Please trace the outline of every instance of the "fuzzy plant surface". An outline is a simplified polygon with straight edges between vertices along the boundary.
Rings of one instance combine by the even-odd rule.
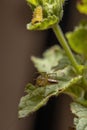
[[[77,130],[87,130],[87,21],[81,22],[80,23],[72,32],[68,32],[64,35],[59,24],[59,23],[63,16],[63,7],[66,1],[64,0],[27,0],[27,4],[31,7],[33,14],[31,22],[27,24],[27,29],[30,30],[44,30],[50,28],[52,29],[55,34],[55,35],[60,43],[60,46],[56,45],[45,51],[42,58],[40,58],[33,56],[31,58],[33,62],[35,67],[36,67],[39,74],[39,75],[36,79],[36,83],[34,84],[28,83],[25,87],[25,89],[26,95],[21,98],[19,105],[19,113],[18,111],[19,118],[22,118],[28,116],[32,113],[36,111],[47,103],[50,97],[54,96],[58,96],[60,94],[66,94],[71,97],[73,101],[70,106],[72,112],[75,116],[74,121],[74,129]],[[87,13],[87,0],[78,0],[77,2],[77,6],[76,6],[79,12],[86,15]]]

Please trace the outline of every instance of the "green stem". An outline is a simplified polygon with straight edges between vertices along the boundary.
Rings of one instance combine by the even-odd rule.
[[[68,45],[63,33],[59,25],[56,24],[52,26],[52,28],[57,38],[64,49],[71,62],[73,66],[77,72],[78,73],[80,73],[79,66],[77,62],[76,61],[76,60],[73,55]]]

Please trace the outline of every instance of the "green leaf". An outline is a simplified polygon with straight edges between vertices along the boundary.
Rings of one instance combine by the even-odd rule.
[[[84,25],[79,25],[78,28],[77,26],[73,32],[70,32],[66,33],[66,36],[71,47],[74,51],[80,54],[83,54],[86,58],[87,56],[87,23]]]
[[[79,11],[79,12],[87,15],[87,0],[81,0],[77,2],[77,8]]]
[[[62,79],[63,76],[62,75],[68,76],[66,75],[70,73],[68,72],[67,74],[67,71],[71,70],[67,68],[65,68],[65,69],[61,71],[59,70],[57,73],[57,78],[58,82],[57,84],[53,84],[47,85],[44,87],[35,86],[31,84],[28,84],[25,90],[26,93],[27,91],[27,95],[25,95],[25,96],[21,98],[19,105],[19,118],[25,117],[29,115],[30,113],[34,112],[46,104],[50,97],[55,96],[56,96],[64,91],[65,91],[65,89],[75,84],[79,81],[80,81],[82,77],[81,76],[73,77],[69,79]]]
[[[45,78],[47,82],[43,86],[39,85],[36,81],[36,85],[28,84],[26,87],[25,92],[28,94],[21,98],[19,105],[19,118],[25,117],[29,115],[29,114],[38,110],[38,109],[46,104],[50,97],[54,96],[58,96],[61,93],[65,92],[68,88],[72,86],[73,87],[77,84],[82,81],[82,76],[75,73],[74,69],[71,65],[70,62],[66,62],[68,61],[68,59],[65,54],[65,53],[60,47],[56,46],[55,46],[50,49],[49,49],[43,54],[43,58],[38,58],[32,57],[33,63],[34,61],[35,66],[38,70],[40,73],[41,78],[43,74],[44,71],[46,76],[41,79],[42,82],[42,79],[44,83],[44,78]],[[55,68],[54,67],[59,65],[60,67],[60,63],[62,67],[55,70]],[[54,83],[53,80],[54,80],[58,81]],[[36,80],[37,82],[38,77],[37,76]],[[77,96],[79,95],[75,92],[77,95]]]
[[[87,130],[87,107],[85,107],[77,103],[72,103],[71,106],[72,113],[76,115],[76,118],[74,119],[74,123],[76,127],[76,130]]]
[[[19,106],[19,118],[25,117],[29,115],[31,113],[37,110],[42,106],[46,104],[46,103],[50,97],[57,94],[57,85],[53,85],[44,87],[38,87],[34,86],[31,84],[30,84],[26,87],[28,87],[26,91],[29,93],[25,96],[23,98],[22,96]]]
[[[62,59],[65,53],[63,51],[59,46],[55,45],[55,46],[49,49],[43,54],[43,58],[32,57],[32,61],[33,61],[35,66],[39,72],[45,72],[50,73],[54,71],[52,68],[57,65],[58,65],[59,60]]]

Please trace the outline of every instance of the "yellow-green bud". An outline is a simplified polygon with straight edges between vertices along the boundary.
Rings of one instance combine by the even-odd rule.
[[[30,30],[43,30],[53,27],[51,26],[57,23],[59,23],[62,18],[63,14],[63,10],[64,0],[27,0],[28,5],[32,8],[33,14],[33,16],[31,21],[28,25],[27,23],[27,29]]]

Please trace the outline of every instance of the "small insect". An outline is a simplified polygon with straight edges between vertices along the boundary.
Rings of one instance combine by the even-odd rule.
[[[54,84],[57,84],[58,82],[57,78],[56,80],[56,75],[54,73],[50,73],[48,74],[44,72],[42,73],[40,73],[42,74],[38,76],[36,80],[36,86],[42,87],[43,86]]]
[[[37,6],[34,10],[33,15],[33,17],[31,21],[32,24],[40,22],[43,20],[43,11],[41,6]]]

